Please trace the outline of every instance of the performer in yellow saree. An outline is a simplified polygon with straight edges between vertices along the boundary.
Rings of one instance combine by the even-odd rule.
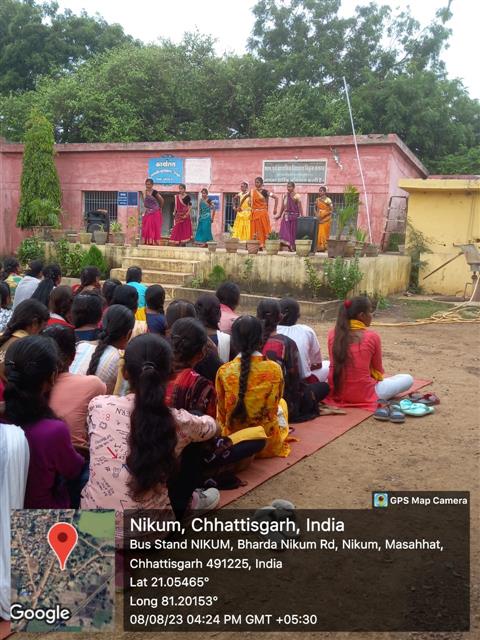
[[[232,236],[233,238],[237,238],[241,241],[248,241],[251,237],[251,197],[249,191],[249,185],[247,181],[243,181],[241,184],[241,191],[235,195],[235,205],[236,215],[233,227]]]
[[[316,200],[315,206],[316,208],[316,214],[319,221],[317,241],[317,251],[327,251],[327,244],[330,234],[331,221],[333,210],[333,205],[331,200],[327,195],[326,187],[322,186],[319,189],[319,196]]]
[[[271,230],[270,221],[268,211],[268,201],[270,197],[275,201],[273,216],[275,216],[277,212],[278,197],[272,193],[263,188],[263,178],[257,177],[255,180],[255,187],[251,192],[251,205],[252,209],[251,220],[251,238],[259,241],[261,250],[265,244],[266,239]]]

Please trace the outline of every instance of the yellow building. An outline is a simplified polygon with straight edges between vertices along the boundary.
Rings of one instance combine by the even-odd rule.
[[[461,244],[474,243],[478,246],[480,242],[480,177],[469,179],[403,179],[399,181],[399,187],[409,193],[408,206],[408,222],[425,236],[427,245],[432,252],[422,254],[421,259],[426,263],[420,273],[419,284],[426,293],[436,293],[444,295],[462,295],[467,282],[471,281],[472,274],[464,256],[459,257],[424,281],[423,277],[456,255],[462,250],[454,245]],[[471,286],[467,290],[467,298],[471,293]]]

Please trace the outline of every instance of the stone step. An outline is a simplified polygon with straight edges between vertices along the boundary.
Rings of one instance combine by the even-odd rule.
[[[182,273],[194,274],[199,261],[185,260],[171,258],[157,257],[147,257],[129,256],[122,259],[122,268],[126,270],[132,266],[139,266],[143,270]]]
[[[171,247],[155,246],[140,245],[140,246],[131,248],[129,252],[130,257],[134,258],[137,257],[153,258],[168,259],[185,259],[200,260],[204,259],[208,253],[208,249],[195,247]]]
[[[176,273],[167,271],[147,270],[143,270],[142,281],[145,285],[154,284],[166,284],[179,286],[183,286],[195,275],[192,273]],[[110,276],[112,278],[116,278],[121,280],[125,280],[125,269],[121,268],[111,269]]]

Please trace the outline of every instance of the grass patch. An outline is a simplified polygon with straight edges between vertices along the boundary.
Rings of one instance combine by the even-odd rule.
[[[405,307],[406,314],[413,320],[430,318],[434,313],[444,311],[444,313],[456,305],[428,300],[413,300],[407,299],[405,300],[398,300],[399,304]]]
[[[115,524],[114,511],[93,511],[85,510],[82,511],[78,525],[78,529],[83,532],[87,533],[97,538],[113,540],[115,529]]]

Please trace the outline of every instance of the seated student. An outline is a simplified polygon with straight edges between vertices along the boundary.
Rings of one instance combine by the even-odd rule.
[[[72,442],[75,449],[87,460],[89,456],[89,444],[86,420],[89,401],[99,395],[104,395],[107,389],[106,384],[95,375],[83,375],[70,373],[69,368],[74,360],[76,352],[75,334],[73,329],[62,325],[52,325],[44,330],[43,335],[53,339],[57,345],[59,354],[58,375],[49,397],[49,405],[55,415],[66,423],[69,428]]]
[[[30,454],[27,440],[23,431],[20,427],[10,424],[0,424],[0,501],[2,517],[0,517],[0,620],[10,620],[10,592],[11,588],[10,567],[10,543],[11,537],[9,516],[11,509],[23,509]]]
[[[208,338],[206,350],[206,353],[203,359],[195,365],[194,370],[208,380],[214,383],[218,370],[222,364],[218,354],[217,346]],[[167,325],[166,336],[169,341],[170,337],[171,328],[176,321],[181,318],[188,317],[196,318],[197,314],[194,305],[185,300],[178,299],[171,302],[166,312],[166,319]]]
[[[166,329],[166,321],[164,312],[165,292],[164,288],[160,285],[152,285],[147,288],[145,295],[146,307],[146,320],[149,332],[164,336]]]
[[[279,421],[279,405],[282,399],[284,387],[282,369],[277,363],[267,359],[260,352],[262,337],[262,324],[258,319],[251,316],[241,316],[232,325],[232,341],[239,354],[235,359],[221,366],[216,379],[217,405],[217,419],[222,431],[222,435],[226,436],[250,427],[262,427],[267,437],[266,445],[257,453],[257,457],[289,456],[290,447],[286,440],[288,436],[288,424]]]
[[[18,260],[14,257],[9,257],[4,260],[2,273],[0,279],[6,282],[10,289],[11,298],[13,302],[15,297],[16,289],[22,278],[20,274],[20,264]]]
[[[54,288],[51,292],[49,302],[50,317],[48,321],[48,326],[59,325],[74,328],[70,321],[71,319],[71,312],[73,301],[73,294],[70,286],[66,285],[61,285]]]
[[[128,344],[125,354],[124,376],[129,382],[132,392],[125,397],[109,396],[100,396],[90,402],[88,418],[90,441],[90,478],[82,493],[81,508],[86,509],[113,509],[122,512],[126,509],[162,509],[170,511],[170,518],[175,519],[166,484],[176,470],[178,457],[189,443],[209,440],[217,434],[216,421],[209,416],[195,416],[184,410],[169,409],[165,403],[166,386],[171,369],[171,349],[165,340],[153,334],[137,336]],[[214,508],[219,502],[219,492],[213,488],[206,491],[197,490],[192,496],[192,508],[206,510]],[[106,458],[105,446],[115,452],[115,458]],[[121,543],[123,534],[120,525],[117,529],[117,543]]]
[[[0,339],[0,378],[6,381],[5,374],[5,361],[7,349],[15,342],[28,336],[40,334],[45,327],[49,317],[48,311],[46,307],[36,300],[28,299],[18,305],[11,317]]]
[[[132,334],[132,339],[137,336],[148,332],[148,328],[146,320],[138,320],[136,314],[138,307],[138,292],[134,287],[127,285],[120,285],[115,289],[112,300],[112,304],[120,304],[130,309],[135,316],[135,325]]]
[[[375,410],[378,400],[387,400],[402,392],[407,391],[414,382],[410,374],[400,374],[384,379],[380,336],[377,333],[368,329],[372,320],[372,307],[369,298],[365,296],[359,296],[345,301],[340,307],[335,328],[328,333],[328,346],[330,358],[329,384],[331,389],[330,398],[335,404],[342,406],[354,406]]]
[[[62,277],[62,273],[58,264],[49,264],[43,268],[43,280],[38,285],[31,297],[43,303],[47,308],[49,305],[50,295],[54,288],[60,284]]]
[[[77,342],[83,341],[94,342],[97,340],[100,331],[98,325],[102,317],[102,298],[91,290],[75,296],[72,305],[72,318],[75,329],[75,334]]]
[[[240,316],[235,311],[239,304],[240,300],[240,288],[233,282],[228,281],[223,283],[217,288],[216,295],[220,302],[221,314],[219,325],[220,332],[221,331],[231,335],[231,329],[233,322]]]
[[[301,422],[309,420],[319,415],[318,403],[328,395],[329,389],[328,384],[319,382],[307,384],[301,380],[299,358],[299,353],[295,343],[290,337],[277,333],[277,326],[281,316],[279,302],[273,299],[265,299],[260,302],[257,308],[257,316],[263,323],[262,350],[263,355],[276,362],[281,366],[284,377],[284,398],[287,403],[290,422]]]
[[[281,315],[281,322],[276,329],[278,333],[290,337],[296,344],[299,352],[300,362],[300,372],[302,379],[308,382],[324,382],[328,379],[329,361],[322,361],[322,357],[319,343],[315,331],[307,325],[297,323],[300,316],[300,305],[294,298],[286,297],[279,300]]]
[[[218,329],[221,315],[221,311],[219,299],[214,294],[205,294],[200,296],[195,304],[198,319],[205,326],[208,336],[217,347],[219,358],[224,363],[231,359],[230,350],[230,335],[223,332]]]
[[[105,280],[102,286],[102,295],[106,302],[107,307],[113,303],[113,297],[116,287],[122,284],[120,280],[113,278]]]
[[[23,278],[16,288],[14,304],[13,305],[13,310],[23,300],[31,298],[41,281],[43,266],[43,261],[34,259],[29,262],[29,266]]]
[[[90,291],[94,291],[100,293],[101,288],[100,283],[100,272],[98,268],[94,266],[88,266],[83,268],[80,274],[80,284],[75,284],[72,288],[74,296]]]
[[[138,320],[145,321],[145,308],[146,304],[145,300],[145,296],[147,288],[146,285],[142,284],[142,269],[136,265],[128,268],[126,275],[126,284],[136,289],[138,296],[138,306],[136,314],[136,319]]]
[[[29,445],[30,453],[30,460],[24,506],[28,509],[54,509],[69,508],[70,500],[64,480],[76,478],[80,474],[85,459],[73,449],[69,430],[66,424],[55,416],[48,404],[48,396],[55,381],[58,362],[58,353],[55,342],[49,338],[40,336],[29,336],[12,344],[7,350],[5,371],[7,380],[4,394],[5,402],[5,416],[8,421],[23,428]],[[31,301],[27,300],[19,305],[18,310]]]
[[[10,307],[11,305],[10,289],[7,283],[2,281],[0,284],[0,334],[4,331],[12,315],[13,311]]]
[[[193,368],[205,355],[208,338],[205,328],[200,322],[192,318],[185,318],[175,321],[170,336],[173,353],[173,376],[167,385],[166,398],[166,404],[172,408],[183,409],[216,417],[216,393],[213,383],[197,373]]]
[[[77,345],[75,358],[69,369],[71,374],[95,375],[107,385],[107,394],[113,394],[116,385],[119,369],[119,365],[125,348],[131,336],[135,323],[135,319],[132,312],[124,306],[114,304],[107,309],[102,321],[102,328],[98,336],[98,342],[94,344],[90,342],[81,342]]]

